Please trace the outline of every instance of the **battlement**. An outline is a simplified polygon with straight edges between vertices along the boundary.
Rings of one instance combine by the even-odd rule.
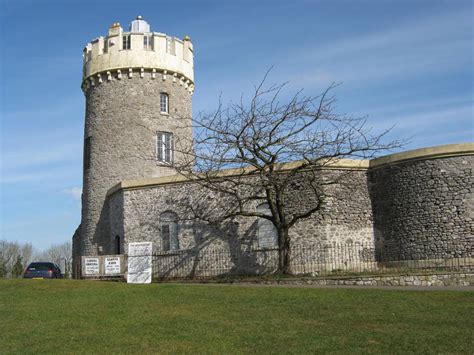
[[[121,79],[122,75],[129,75],[135,72],[143,78],[146,71],[153,79],[158,72],[165,81],[168,75],[174,82],[178,82],[192,92],[194,88],[193,53],[193,45],[189,37],[185,36],[182,40],[159,32],[151,32],[149,24],[139,16],[131,23],[129,32],[124,31],[119,23],[112,24],[106,37],[99,37],[86,45],[83,56],[83,88],[113,77]]]

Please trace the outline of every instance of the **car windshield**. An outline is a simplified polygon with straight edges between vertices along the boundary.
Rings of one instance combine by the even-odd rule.
[[[49,263],[33,263],[29,265],[28,270],[34,270],[43,271],[51,269],[53,269],[53,264]]]

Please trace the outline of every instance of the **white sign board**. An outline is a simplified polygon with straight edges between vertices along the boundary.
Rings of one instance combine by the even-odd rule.
[[[116,274],[120,274],[121,270],[120,265],[120,257],[106,257],[105,260],[104,264],[105,274],[107,275]]]
[[[85,274],[88,275],[98,275],[99,273],[99,258],[86,258],[84,259],[85,265]]]
[[[151,283],[152,273],[152,242],[141,242],[137,243],[129,243],[128,248],[129,248],[128,257],[128,266],[127,283]]]

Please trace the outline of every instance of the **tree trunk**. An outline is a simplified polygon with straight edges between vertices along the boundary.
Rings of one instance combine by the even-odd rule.
[[[279,265],[278,272],[286,275],[291,274],[290,263],[290,252],[291,254],[290,245],[290,240],[288,230],[283,228],[278,230],[279,250]]]

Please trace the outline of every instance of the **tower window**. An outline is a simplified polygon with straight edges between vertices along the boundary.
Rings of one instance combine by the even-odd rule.
[[[161,93],[160,96],[160,112],[162,113],[167,114],[169,113],[169,98],[168,94],[164,93]]]
[[[126,50],[130,50],[131,48],[131,36],[129,35],[123,35],[123,49]]]
[[[164,132],[157,132],[157,161],[165,163],[172,163],[173,159],[173,137],[172,133]]]
[[[146,34],[143,37],[143,41],[145,51],[146,50],[153,50],[153,39],[152,35]]]
[[[90,168],[91,152],[91,138],[90,136],[86,138],[84,144],[84,170],[86,170]]]
[[[168,210],[160,215],[160,230],[162,242],[162,250],[167,251],[178,250],[179,248],[177,214]]]

